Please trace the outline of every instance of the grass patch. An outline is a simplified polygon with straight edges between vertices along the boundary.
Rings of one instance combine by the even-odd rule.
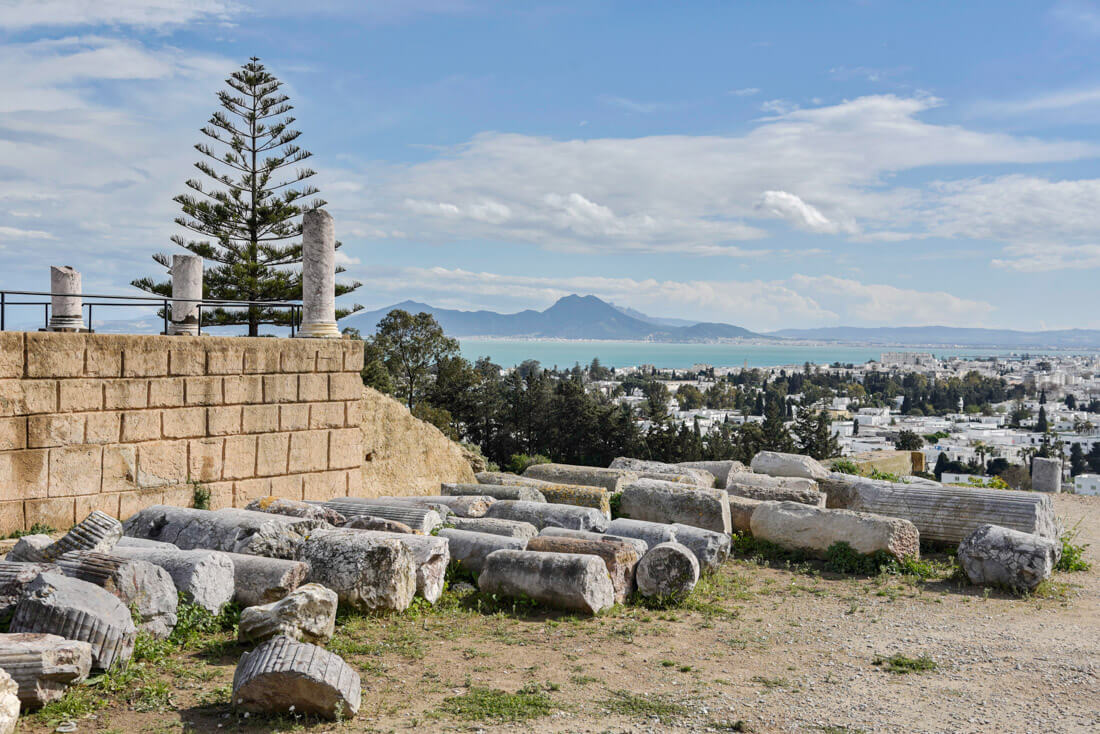
[[[17,530],[4,537],[4,539],[16,539],[30,535],[42,534],[49,535],[57,532],[57,530],[51,526],[36,522],[27,530]]]
[[[441,707],[442,711],[456,718],[473,721],[481,721],[488,720],[506,722],[523,721],[548,715],[554,707],[549,697],[543,692],[531,687],[526,687],[515,693],[510,693],[497,689],[478,687],[472,687],[462,695],[445,698]]]
[[[634,694],[624,690],[610,691],[609,697],[602,701],[601,705],[613,713],[636,718],[647,718],[656,717],[663,723],[668,719],[688,713],[688,709],[682,705],[657,694],[649,695],[642,695]]]
[[[888,672],[895,674],[905,674],[930,672],[938,669],[938,663],[926,656],[912,658],[902,654],[895,654],[888,657],[877,657],[872,661],[873,665],[881,667]]]

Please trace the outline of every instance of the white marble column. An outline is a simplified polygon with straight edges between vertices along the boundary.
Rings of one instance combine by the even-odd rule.
[[[199,332],[200,304],[203,288],[203,259],[196,255],[182,255],[174,254],[172,257],[171,276],[173,300],[171,310],[172,317],[168,332],[173,335],[190,335],[197,336]]]
[[[82,304],[82,281],[80,272],[69,266],[51,266],[51,312],[47,328],[50,331],[85,331],[89,328],[83,323]]]
[[[322,209],[312,209],[303,215],[303,264],[302,277],[303,299],[303,318],[298,335],[302,337],[341,338],[335,319],[335,238],[333,217]]]

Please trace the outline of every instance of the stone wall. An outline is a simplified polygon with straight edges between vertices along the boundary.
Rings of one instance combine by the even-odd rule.
[[[440,482],[472,483],[477,481],[459,445],[449,439],[433,425],[415,418],[403,404],[370,388],[364,388],[363,403],[362,440],[364,459],[362,466],[362,486],[364,496],[439,494]]]
[[[361,493],[363,478],[361,343],[341,340],[146,336],[20,332],[0,332],[0,536],[40,522],[63,530],[96,508],[123,519],[149,504],[191,505],[196,482],[210,489],[212,507],[239,506],[266,494],[314,500]]]

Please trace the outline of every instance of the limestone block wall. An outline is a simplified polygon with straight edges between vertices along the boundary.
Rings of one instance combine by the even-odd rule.
[[[211,490],[211,507],[242,506],[255,497],[271,494],[300,499],[321,499],[362,493],[363,436],[360,426],[363,411],[362,344],[353,341],[273,338],[237,338],[0,332],[0,536],[40,522],[63,530],[97,508],[122,519],[153,503],[191,505],[196,482]]]

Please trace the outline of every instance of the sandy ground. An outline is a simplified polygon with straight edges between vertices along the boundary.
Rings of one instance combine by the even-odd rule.
[[[1018,598],[943,579],[925,583],[902,577],[849,578],[809,568],[770,567],[748,560],[732,561],[700,587],[687,609],[651,610],[628,606],[591,620],[521,608],[497,608],[470,592],[449,592],[437,607],[390,618],[346,618],[330,646],[362,673],[364,701],[358,718],[338,724],[238,716],[228,706],[228,687],[240,649],[224,638],[168,660],[146,663],[142,676],[108,698],[106,707],[77,721],[78,731],[380,731],[662,732],[666,731],[845,732],[1094,732],[1100,730],[1100,498],[1063,495],[1054,500],[1069,527],[1081,522],[1078,542],[1089,543],[1090,573],[1057,574],[1040,595]],[[500,721],[493,703],[464,715],[455,705],[469,701],[480,688],[519,691],[549,705],[542,715],[519,721]],[[896,654],[933,659],[933,670],[895,675],[873,661]],[[27,718],[19,731],[53,731],[60,719],[54,714]]]

